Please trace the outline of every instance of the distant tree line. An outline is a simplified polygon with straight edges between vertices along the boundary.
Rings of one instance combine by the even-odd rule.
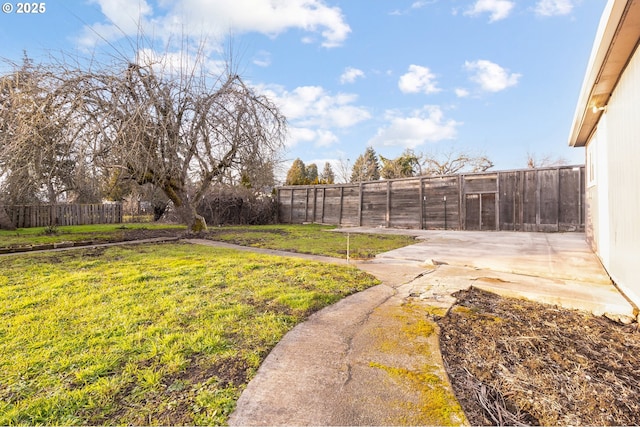
[[[307,165],[301,160],[298,157],[293,163],[287,174],[285,185],[306,185],[329,184],[333,184],[335,181],[335,175],[330,163],[326,162],[322,171],[319,175],[317,165],[314,163]]]
[[[378,156],[373,147],[367,147],[363,153],[359,155],[350,169],[342,160],[339,166],[342,175],[343,181],[351,183],[420,176],[433,176],[448,175],[465,172],[483,172],[491,169],[494,165],[490,159],[483,155],[473,155],[467,152],[451,150],[442,154],[417,153],[409,149],[405,150],[401,155],[393,159]],[[322,174],[318,177],[316,164],[306,166],[302,160],[296,159],[289,170],[286,181],[286,185],[309,185],[334,183],[335,177],[330,163],[326,163]]]

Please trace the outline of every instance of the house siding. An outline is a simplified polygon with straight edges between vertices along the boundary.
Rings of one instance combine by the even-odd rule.
[[[590,163],[595,160],[595,180],[587,190],[587,219],[589,240],[596,250],[609,274],[614,281],[632,301],[640,306],[640,123],[638,109],[640,102],[640,53],[637,47],[609,100],[606,112],[601,119],[587,146],[587,170]]]

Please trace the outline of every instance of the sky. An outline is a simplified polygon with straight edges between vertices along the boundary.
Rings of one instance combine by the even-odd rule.
[[[214,69],[225,58],[245,81],[274,100],[287,118],[289,131],[279,177],[284,176],[293,159],[300,158],[305,164],[316,163],[320,171],[327,160],[338,170],[340,165],[350,165],[369,146],[386,158],[396,158],[406,149],[440,156],[454,150],[487,156],[495,164],[494,170],[525,169],[528,156],[562,158],[569,164],[584,164],[584,149],[569,148],[567,142],[582,82],[605,0],[172,0],[52,0],[39,3],[37,13],[19,13],[19,2],[3,2],[0,18],[0,57],[20,63],[24,51],[38,63],[63,55],[85,57],[126,49],[141,30],[160,50],[174,54],[186,44],[183,40],[199,40]]]

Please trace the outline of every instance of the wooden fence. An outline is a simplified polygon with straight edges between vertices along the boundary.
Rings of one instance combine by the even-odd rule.
[[[421,177],[365,182],[361,183],[307,186],[286,186],[277,188],[278,218],[279,223],[297,223],[312,222],[336,225],[428,229],[485,230],[540,231],[584,231],[584,166],[558,167],[432,177]]]
[[[40,205],[5,206],[5,209],[10,219],[17,228],[41,227],[53,225],[65,226],[70,225],[104,224],[117,223],[122,223],[122,206],[119,202],[112,204],[74,204]]]

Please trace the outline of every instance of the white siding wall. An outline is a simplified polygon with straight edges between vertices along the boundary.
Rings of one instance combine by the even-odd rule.
[[[607,142],[607,115],[603,114],[594,133],[587,144],[587,182],[586,197],[587,221],[586,234],[589,242],[600,258],[605,268],[610,269],[610,244],[609,221],[610,215],[609,208],[608,187]]]
[[[592,200],[598,205],[595,212],[591,206],[592,212],[597,215],[598,226],[596,239],[598,252],[605,267],[614,281],[636,304],[640,306],[640,50],[637,49],[614,91],[607,108],[606,114],[602,117],[595,134],[596,176],[595,184],[597,196]]]

